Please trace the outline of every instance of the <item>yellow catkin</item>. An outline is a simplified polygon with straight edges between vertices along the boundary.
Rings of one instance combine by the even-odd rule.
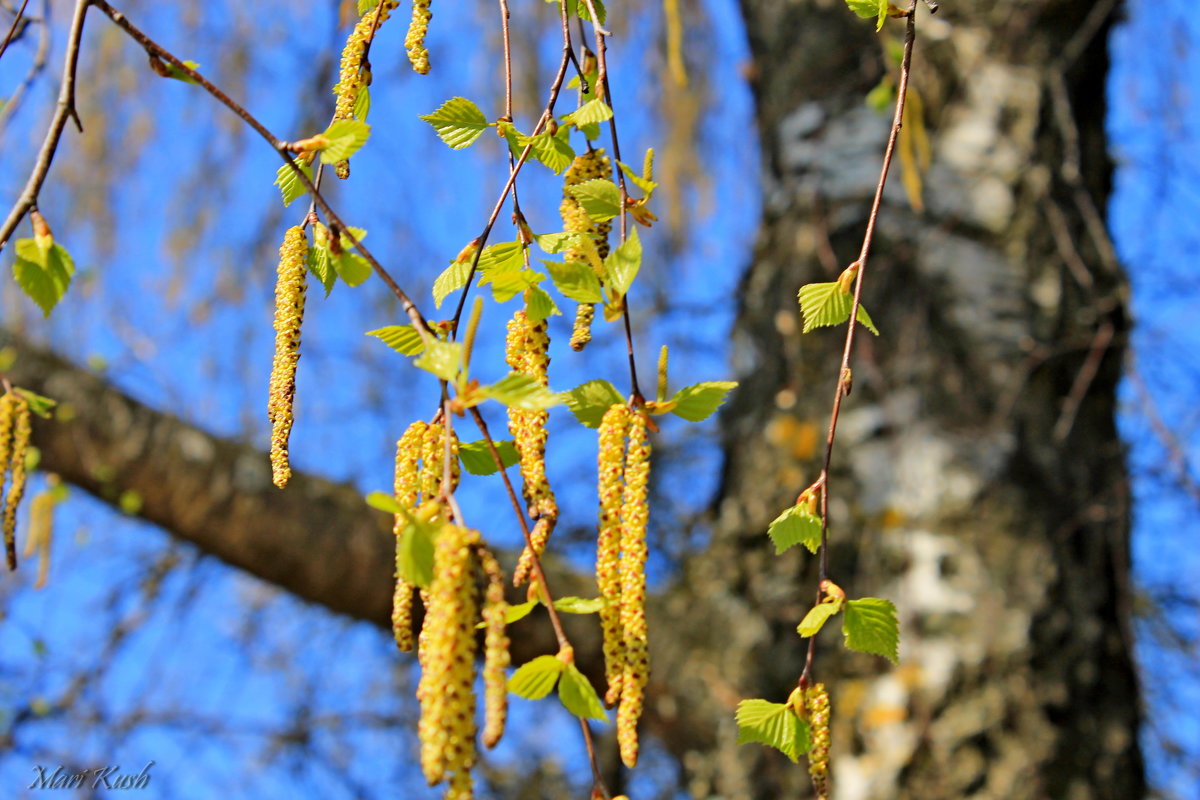
[[[812,779],[817,800],[828,800],[829,794],[830,711],[829,697],[824,684],[818,683],[805,690],[805,708],[811,728],[812,749],[808,753],[810,775]]]
[[[5,486],[10,470],[12,443],[12,434],[15,420],[16,404],[16,395],[6,393],[0,396],[0,504],[4,504]],[[15,547],[15,538],[10,543],[5,527],[5,544],[7,565],[10,570],[15,569],[16,558]]]
[[[26,480],[26,460],[31,432],[30,408],[25,398],[15,394],[5,394],[5,408],[0,412],[3,422],[0,432],[0,439],[4,440],[3,450],[0,450],[0,461],[11,481],[4,499],[3,530],[7,565],[10,570],[15,570],[17,565],[15,537],[16,513],[24,492]]]
[[[364,14],[349,35],[343,49],[339,65],[339,81],[333,88],[336,98],[334,120],[353,118],[359,94],[369,81],[363,69],[365,54],[374,34],[399,4],[398,0],[382,0],[379,5]],[[340,179],[349,178],[349,162],[344,160],[335,164],[335,172]]]
[[[639,411],[631,415],[624,474],[625,484],[622,500],[621,551],[620,567],[621,587],[621,621],[624,637],[624,675],[618,712],[618,740],[622,760],[630,769],[636,765],[638,758],[637,724],[643,709],[644,689],[649,677],[648,635],[645,608],[647,543],[649,458],[650,454],[646,413]]]
[[[612,406],[604,415],[599,426],[598,482],[599,508],[599,531],[597,548],[596,577],[600,595],[606,601],[600,612],[607,683],[606,703],[611,707],[619,700],[624,676],[624,636],[621,624],[621,585],[619,567],[621,540],[621,513],[625,451],[625,439],[629,426],[629,410],[623,403]]]
[[[430,8],[430,0],[413,0],[412,17],[405,41],[408,57],[413,68],[418,74],[426,74],[430,71],[429,56],[425,44],[425,40],[432,15]]]
[[[419,460],[426,430],[429,426],[421,420],[411,424],[397,443],[394,483],[394,496],[398,504],[411,512],[415,510],[419,487]],[[393,527],[396,538],[396,582],[394,591],[392,620],[394,637],[399,650],[407,652],[413,650],[413,586],[402,578],[399,570],[401,538],[408,524],[404,514],[395,514]]]
[[[440,494],[444,476],[445,450],[444,426],[440,421],[427,426],[422,440],[421,453],[420,490],[422,503],[436,499]],[[451,436],[450,484],[448,489],[451,493],[457,488],[461,469],[458,457],[459,441],[456,434]]]
[[[434,577],[429,590],[425,624],[422,631],[421,677],[418,690],[421,707],[420,737],[422,770],[431,786],[450,775],[452,791],[463,797],[470,797],[469,772],[475,761],[475,699],[474,692],[477,603],[472,551],[479,538],[476,532],[450,524],[444,526],[436,538],[434,554]]]
[[[607,256],[609,249],[608,238],[612,225],[611,220],[599,223],[592,220],[568,189],[573,186],[595,179],[612,179],[612,164],[601,147],[577,156],[565,174],[563,197],[559,208],[565,232],[589,234],[593,237],[601,260]],[[580,303],[577,307],[575,321],[570,346],[580,352],[591,340],[591,324],[594,317],[594,303]],[[578,263],[592,266],[589,260],[580,247],[569,247],[564,250],[564,261],[568,263]]]
[[[39,493],[32,500],[30,504],[29,525],[24,556],[27,560],[36,553],[38,557],[38,573],[34,588],[43,589],[47,582],[50,563],[50,552],[53,535],[53,513],[56,502],[53,492],[48,490]]]
[[[485,654],[483,672],[483,680],[485,688],[485,724],[482,742],[489,748],[494,747],[503,735],[507,714],[507,679],[505,671],[510,664],[509,640],[506,633],[506,615],[508,606],[504,596],[503,573],[495,557],[486,548],[478,548],[481,566],[488,580],[485,602],[482,617],[485,624]]]
[[[272,425],[271,460],[274,484],[280,488],[285,487],[291,475],[288,453],[288,444],[294,418],[293,409],[296,370],[300,353],[301,325],[305,306],[307,238],[301,226],[295,226],[287,230],[281,247],[275,292],[275,308],[274,327],[276,335],[274,359],[270,382],[268,417]]]
[[[519,466],[523,481],[523,492],[530,516],[536,520],[530,537],[533,549],[524,549],[514,572],[514,583],[519,586],[528,580],[532,569],[534,555],[540,557],[558,518],[557,502],[546,475],[545,460],[548,412],[544,410],[534,411],[510,408],[508,413],[510,429],[519,458]],[[529,375],[542,387],[548,386],[549,342],[547,320],[531,321],[520,308],[509,322],[506,343],[506,360],[515,372]]]

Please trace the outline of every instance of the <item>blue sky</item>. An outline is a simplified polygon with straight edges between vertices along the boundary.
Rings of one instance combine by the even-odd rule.
[[[0,731],[8,709],[70,691],[71,680],[100,661],[108,665],[98,680],[80,689],[70,713],[27,725],[17,750],[0,756],[0,785],[26,785],[32,758],[69,752],[80,764],[120,762],[139,770],[152,752],[166,797],[259,796],[352,797],[384,780],[406,786],[413,797],[434,797],[394,755],[413,748],[413,734],[391,720],[412,676],[378,632],[305,607],[76,492],[61,516],[50,589],[35,593],[9,581],[0,645]],[[153,77],[137,54],[97,14],[89,24],[87,48],[128,48],[130,68],[99,79],[103,88],[135,87],[139,101],[116,112],[101,91],[81,96],[85,125],[109,139],[102,163],[68,133],[59,168],[113,171],[111,229],[76,211],[82,202],[51,186],[42,207],[81,267],[80,281],[47,325],[16,305],[7,286],[0,307],[76,358],[102,361],[114,382],[141,398],[177,410],[219,432],[266,442],[265,389],[271,349],[270,296],[278,238],[303,212],[280,208],[272,182],[278,159],[191,87]],[[1194,273],[1198,110],[1189,90],[1200,27],[1181,0],[1132,0],[1130,21],[1114,37],[1110,132],[1119,172],[1110,213],[1115,240],[1133,282],[1138,371],[1161,415],[1192,455],[1200,453],[1200,419],[1190,391],[1200,377],[1196,338],[1184,325],[1200,284]],[[472,33],[492,25],[489,9],[440,8],[430,35],[436,70],[429,80],[411,75],[399,46],[403,21],[393,21],[376,44],[372,119],[379,133],[356,160],[348,190],[332,190],[349,221],[369,229],[368,243],[413,294],[426,299],[431,278],[480,228],[505,176],[494,140],[462,153],[450,153],[415,116],[460,93],[498,115],[495,37],[479,47]],[[646,234],[648,272],[633,302],[647,308],[668,284],[675,291],[673,316],[637,330],[641,368],[649,375],[660,344],[671,343],[673,385],[727,377],[728,298],[748,257],[759,209],[757,153],[749,143],[750,97],[737,68],[747,55],[732,0],[707,0],[709,86],[717,125],[705,126],[698,153],[711,176],[681,198],[699,224],[681,251],[668,254],[664,225]],[[391,443],[411,418],[428,415],[436,388],[405,389],[408,365],[361,332],[400,320],[396,306],[373,280],[356,291],[340,285],[327,301],[310,294],[293,450],[295,465],[374,490],[390,485]],[[311,93],[313,66],[336,42],[327,5],[270,2],[196,7],[199,23],[185,36],[173,9],[148,2],[129,3],[131,17],[176,52],[223,78],[245,59],[263,79],[233,85],[271,128],[294,139],[309,133],[298,120],[326,115],[328,99]],[[1138,480],[1135,551],[1138,578],[1149,589],[1195,584],[1196,504],[1159,477],[1162,456],[1136,391],[1125,388],[1123,424]],[[1144,636],[1140,657],[1152,674],[1150,699],[1193,761],[1200,752],[1196,670]],[[666,430],[680,465],[662,478],[669,504],[681,515],[709,496],[717,479],[711,425],[690,432],[676,419]],[[658,35],[649,28],[615,39],[610,50],[617,110],[661,100],[640,76]],[[591,458],[592,436],[558,411],[551,430],[581,457],[556,468],[564,507],[586,509],[574,521],[591,519],[591,488],[568,478]],[[3,135],[0,186],[9,197],[41,132],[41,107],[31,101]],[[511,737],[500,758],[557,753],[571,773],[580,755],[544,744],[578,736],[554,718]],[[522,205],[538,233],[556,228],[558,179],[531,169],[522,180]],[[314,719],[316,760],[276,754],[266,734],[298,718]],[[622,342],[607,330],[589,350],[586,375],[625,385]],[[622,142],[628,162],[666,137],[655,119],[631,114],[622,120]],[[1146,734],[1154,777],[1187,798],[1200,784]],[[550,69],[558,56],[554,35],[523,43],[517,70]],[[0,86],[10,86],[28,60],[32,43],[22,43],[0,64]],[[258,45],[250,52],[232,52],[222,33],[231,25],[256,28]],[[137,707],[152,715],[125,730],[85,725],[89,713],[119,719]],[[182,260],[173,241],[183,220],[203,244],[200,255]],[[491,483],[467,491],[467,515],[484,516],[496,489]],[[569,361],[565,318],[555,319],[555,368]],[[489,306],[483,324],[501,325],[512,306]],[[112,649],[104,632],[123,622],[131,633]],[[121,141],[140,137],[151,145],[127,157]],[[646,793],[669,767],[642,772]],[[518,107],[517,124],[528,129],[533,109]],[[343,781],[346,774],[372,776],[360,787]],[[494,241],[512,239],[501,218]],[[560,372],[564,389],[583,371]],[[479,357],[501,363],[495,345]]]

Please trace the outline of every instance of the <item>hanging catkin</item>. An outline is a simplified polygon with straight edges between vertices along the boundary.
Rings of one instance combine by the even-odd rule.
[[[413,68],[418,74],[427,74],[430,70],[429,55],[425,44],[425,40],[432,15],[430,7],[430,0],[413,0],[412,17],[405,41],[408,57]]]
[[[418,495],[419,461],[425,434],[428,425],[421,420],[411,424],[397,443],[397,451],[395,463],[394,494],[396,502],[411,513],[415,510]],[[400,568],[402,537],[408,525],[406,515],[395,514],[393,528],[396,539],[396,582],[394,591],[392,621],[394,637],[399,649],[406,652],[413,650],[413,586],[403,579]]]
[[[560,213],[566,232],[587,234],[593,238],[601,261],[607,256],[609,249],[608,238],[612,225],[611,220],[595,223],[570,191],[570,187],[595,179],[612,179],[612,169],[610,161],[602,148],[578,155],[565,173],[563,198],[560,204]],[[594,303],[580,303],[577,307],[570,347],[578,352],[591,341],[591,326],[594,315]],[[591,262],[580,247],[569,247],[564,250],[564,262],[582,264],[591,267]]]
[[[333,88],[336,98],[334,120],[353,119],[359,95],[370,79],[364,68],[364,59],[369,45],[374,35],[399,4],[398,0],[382,0],[377,7],[366,12],[356,24],[347,39],[342,52],[339,67],[339,81]],[[349,178],[349,162],[345,160],[336,163],[335,172],[340,179]]]
[[[485,654],[483,672],[485,692],[485,725],[482,739],[487,748],[494,747],[499,741],[504,731],[507,714],[507,681],[506,670],[510,663],[509,640],[506,633],[506,617],[508,605],[504,598],[503,574],[500,565],[490,551],[480,546],[477,550],[482,569],[487,578],[487,589],[482,617],[485,625]]]
[[[648,518],[648,487],[650,447],[648,439],[646,412],[639,410],[631,414],[624,474],[625,482],[621,513],[622,518],[620,571],[621,581],[621,621],[624,637],[624,655],[625,667],[617,721],[618,739],[622,761],[631,769],[636,765],[638,758],[637,724],[643,709],[644,689],[649,677],[648,633],[645,612],[646,575],[645,570],[647,555],[646,533]]]
[[[434,555],[434,577],[428,593],[426,619],[422,629],[421,677],[418,690],[421,707],[420,735],[422,769],[430,785],[440,782],[450,773],[451,791],[461,797],[470,797],[469,772],[475,761],[475,699],[474,692],[477,603],[472,551],[479,538],[477,532],[447,523],[436,537]]]
[[[548,412],[544,410],[532,411],[509,407],[509,426],[519,458],[519,466],[523,481],[523,491],[529,514],[536,522],[530,536],[533,550],[525,547],[514,572],[514,583],[519,586],[528,580],[532,567],[534,555],[540,557],[558,518],[557,501],[548,481],[545,466]],[[506,344],[506,361],[514,371],[531,377],[542,387],[548,386],[549,340],[546,320],[530,321],[525,310],[518,309],[509,323]]]
[[[279,252],[280,257],[275,290],[275,350],[269,390],[268,417],[272,425],[271,460],[274,484],[280,488],[286,487],[291,475],[288,453],[289,438],[294,419],[293,408],[295,381],[301,337],[301,325],[305,306],[307,238],[301,226],[295,226],[287,230]]]
[[[597,548],[596,577],[600,595],[605,601],[600,611],[607,683],[606,704],[612,707],[619,698],[624,678],[624,635],[621,623],[621,579],[619,569],[621,541],[621,508],[623,497],[623,480],[625,453],[625,439],[629,426],[629,410],[623,403],[611,407],[604,415],[599,427],[598,483],[599,505],[599,531]]]
[[[808,754],[810,774],[818,800],[828,800],[829,794],[830,711],[830,706],[828,694],[823,683],[818,683],[805,690],[805,708],[811,729],[812,747]]]
[[[26,460],[31,432],[30,408],[28,402],[24,397],[14,393],[5,393],[0,399],[0,471],[0,494],[4,495],[3,522],[3,532],[7,565],[10,570],[15,570],[17,566],[15,535],[17,509],[24,493],[26,478]],[[11,483],[5,495],[4,484],[10,477]]]

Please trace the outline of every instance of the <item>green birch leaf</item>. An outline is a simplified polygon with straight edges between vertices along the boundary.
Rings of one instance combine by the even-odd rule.
[[[899,625],[895,605],[890,601],[877,598],[863,598],[846,602],[843,629],[845,644],[849,649],[881,656],[888,659],[894,664],[898,664]]]
[[[558,599],[554,601],[554,608],[565,613],[580,614],[588,614],[597,613],[604,607],[604,602],[603,598],[582,598],[574,596],[566,596]]]
[[[621,213],[621,200],[620,191],[616,184],[609,180],[601,178],[597,178],[566,188],[579,203],[583,209],[593,221],[600,222],[610,220]]]
[[[367,504],[371,507],[384,512],[394,514],[404,514],[408,512],[397,502],[392,494],[376,491],[367,495],[365,499]]]
[[[305,186],[299,179],[293,169],[284,163],[277,171],[277,177],[273,184],[280,188],[284,207],[289,206],[293,201],[307,194]],[[292,161],[311,181],[312,178],[312,167],[298,158]]]
[[[768,534],[775,546],[777,555],[798,544],[804,545],[810,552],[815,554],[819,548],[821,540],[821,522],[819,517],[810,513],[806,506],[798,505],[785,510],[770,524]]]
[[[536,322],[561,313],[554,301],[546,291],[537,286],[531,286],[526,292],[526,314],[529,320]]]
[[[444,380],[453,381],[457,379],[462,361],[462,343],[433,340],[421,356],[414,360],[413,365],[427,371]]]
[[[378,4],[380,0],[358,0],[357,5],[357,12],[360,16],[375,8]]]
[[[47,419],[51,418],[51,413],[55,406],[57,406],[57,401],[27,389],[20,387],[14,387],[15,393],[23,397],[29,405],[29,410],[38,416]]]
[[[620,296],[627,294],[640,269],[642,258],[642,248],[636,226],[631,228],[627,240],[609,253],[604,262],[609,285]]]
[[[591,15],[585,0],[569,0],[567,7],[569,13],[573,12],[582,19],[586,21],[591,21]],[[597,14],[600,18],[600,24],[604,26],[606,19],[606,11],[604,3],[600,0],[593,0]],[[558,4],[558,0],[545,0],[544,2]]]
[[[467,261],[459,261],[455,260],[435,279],[432,289],[433,296],[435,300],[435,306],[439,308],[447,296],[461,289],[466,286],[471,274],[471,263]]]
[[[478,268],[479,272],[502,271],[516,271],[522,269],[523,265],[522,251],[523,247],[519,241],[492,244],[484,248],[479,257]]]
[[[603,380],[591,380],[559,396],[570,409],[579,422],[590,428],[598,428],[604,414],[614,405],[624,403],[625,399],[610,382]]]
[[[353,110],[353,114],[355,118],[364,122],[366,121],[370,111],[371,104],[369,87],[365,83],[360,86],[355,98],[355,102]]]
[[[802,332],[807,333],[815,328],[840,325],[848,320],[853,303],[853,294],[842,294],[837,282],[807,284],[800,289],[798,295],[804,320]],[[860,304],[857,320],[877,336],[878,331],[865,308]]]
[[[569,712],[578,717],[607,721],[607,716],[603,706],[593,686],[574,664],[566,664],[558,688],[560,700]]]
[[[421,588],[428,588],[432,583],[434,567],[434,544],[431,526],[421,523],[410,517],[410,522],[401,535],[397,545],[396,556],[396,565],[398,573],[409,583]]]
[[[470,146],[489,125],[487,118],[474,103],[464,97],[456,97],[447,101],[434,112],[420,117],[434,128],[440,138],[453,149],[462,149]]]
[[[352,119],[343,119],[332,122],[322,135],[329,142],[320,151],[320,156],[323,163],[332,164],[348,159],[358,151],[368,140],[370,133],[370,126],[360,120]]]
[[[534,234],[534,238],[540,248],[546,253],[552,255],[556,254],[580,241],[586,234],[575,232],[558,232],[545,234]]]
[[[528,616],[538,604],[536,600],[534,600],[514,605],[507,605],[505,609],[505,626],[510,625]],[[483,620],[474,626],[480,630],[485,629],[487,625]]]
[[[347,250],[333,260],[334,269],[347,285],[353,287],[359,285],[368,279],[372,273],[372,268],[365,258]]]
[[[541,273],[531,270],[523,270],[517,271],[492,271],[483,274],[480,280],[480,286],[491,284],[494,298],[498,303],[503,303],[535,286],[546,277]]]
[[[337,274],[332,263],[333,259],[327,244],[324,240],[314,242],[313,246],[309,249],[307,257],[307,265],[309,270],[323,286],[326,296],[329,295],[337,279]]]
[[[570,128],[563,127],[553,136],[546,130],[534,137],[521,137],[520,142],[520,149],[515,153],[518,157],[526,144],[532,143],[531,155],[554,172],[560,174],[571,165],[575,157],[575,152],[569,141]]]
[[[18,239],[14,246],[15,253],[14,276],[19,286],[42,310],[46,318],[65,294],[75,271],[72,258],[62,245],[54,243],[45,251],[40,248],[34,239]]]
[[[794,762],[798,762],[799,756],[811,748],[808,723],[798,717],[787,705],[773,703],[759,699],[741,700],[738,706],[736,716],[738,727],[738,744],[757,742],[776,748]]]
[[[560,293],[569,299],[586,303],[598,303],[603,301],[600,283],[595,271],[591,266],[577,262],[557,262],[545,260],[543,262],[550,274],[551,279]]]
[[[459,456],[466,471],[471,474],[484,476],[497,473],[497,467],[485,440],[480,440],[459,444]],[[495,442],[497,451],[505,467],[513,466],[519,462],[519,456],[512,442],[507,440]]]
[[[553,690],[566,665],[554,655],[544,655],[535,658],[517,669],[508,681],[508,690],[526,699],[537,700],[546,696]]]
[[[804,638],[808,638],[817,634],[828,619],[835,615],[841,610],[843,603],[843,598],[838,597],[818,604],[809,611],[797,628],[798,633]]]
[[[647,198],[651,196],[654,190],[659,184],[651,180],[645,179],[635,170],[622,162],[618,162],[619,167],[625,175],[627,179],[633,183],[644,193]]]
[[[368,332],[366,335],[377,337],[390,347],[405,356],[419,355],[424,349],[424,342],[414,326],[410,325],[404,325],[388,326]]]
[[[541,410],[560,403],[559,397],[548,389],[538,384],[534,378],[526,374],[513,372],[493,385],[479,387],[480,393],[508,407],[530,411]]]
[[[167,72],[166,77],[195,85],[199,85],[199,83],[177,67],[165,61],[161,61]],[[180,62],[193,71],[197,71],[200,65],[196,61],[184,60]]]
[[[566,115],[562,118],[563,122],[574,124],[579,127],[590,125],[596,125],[612,118],[613,114],[612,110],[604,101],[597,98],[586,102],[573,112]]]
[[[738,384],[732,381],[710,381],[696,384],[682,388],[673,395],[669,402],[674,403],[671,413],[689,421],[698,422],[710,417],[724,401],[728,395]]]

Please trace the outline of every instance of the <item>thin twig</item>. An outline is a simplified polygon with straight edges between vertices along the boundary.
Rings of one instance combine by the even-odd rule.
[[[28,212],[36,207],[37,199],[58,148],[62,133],[68,120],[74,118],[78,121],[75,112],[75,82],[84,20],[91,0],[77,0],[69,31],[61,83],[56,108],[31,173],[23,190],[0,228],[0,251],[6,245],[18,225]]]
[[[43,0],[43,12],[40,19],[30,18],[27,23],[32,24],[36,21],[39,25],[38,43],[34,58],[29,68],[19,84],[15,87],[0,111],[0,133],[20,106],[25,94],[41,72],[45,69],[48,59],[51,38],[48,20],[49,6],[49,0]]]
[[[29,0],[24,0],[17,12],[0,48],[0,58],[2,58],[14,36],[23,18],[26,7]],[[45,24],[45,19],[43,14],[43,24]]]
[[[858,323],[857,319],[868,259],[885,187],[902,122],[915,39],[916,13],[917,0],[911,0],[907,14],[906,29],[894,117],[884,154],[881,170],[858,259],[854,293],[827,435],[823,467],[819,478],[821,529],[819,580],[815,601],[821,602],[825,582],[828,578],[829,555],[828,540],[828,512],[829,478],[837,426],[843,398],[847,395],[851,379],[850,362]],[[816,636],[810,637],[805,665],[800,679],[801,685],[806,685],[811,672]]]

